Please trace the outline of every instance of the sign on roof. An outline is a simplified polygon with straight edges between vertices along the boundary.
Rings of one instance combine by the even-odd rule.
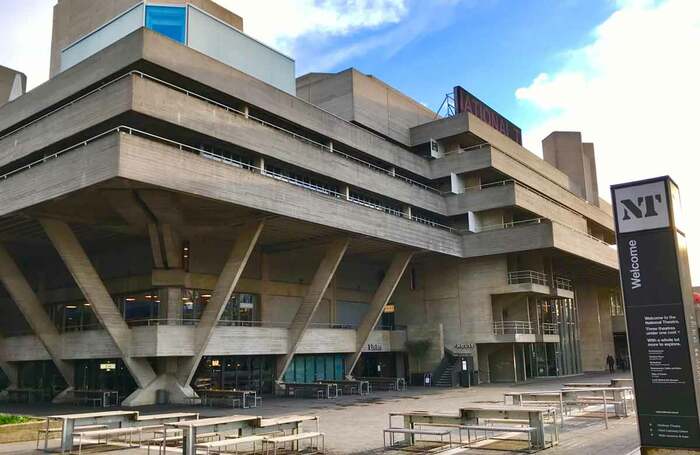
[[[456,113],[470,112],[484,122],[519,144],[522,145],[522,130],[469,92],[460,86],[454,88],[454,96]]]

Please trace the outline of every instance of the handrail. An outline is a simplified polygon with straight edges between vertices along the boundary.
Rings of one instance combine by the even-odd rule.
[[[543,334],[546,335],[558,335],[559,333],[559,324],[557,323],[541,323],[540,327]]]
[[[507,222],[495,225],[489,225],[480,227],[477,232],[482,232],[495,230],[502,229],[506,229],[515,227],[523,225],[538,224],[545,222],[550,221],[549,219],[540,217],[531,219]]]
[[[554,279],[554,283],[556,288],[565,290],[572,291],[574,290],[573,284],[571,279],[560,275],[555,274]]]
[[[522,284],[527,283],[543,285],[548,287],[549,281],[547,274],[541,272],[530,270],[523,270],[521,271],[516,271],[508,272],[508,284]]]
[[[262,125],[284,133],[298,140],[315,146],[325,151],[361,164],[372,170],[403,181],[411,185],[442,195],[444,192],[422,183],[396,173],[395,168],[386,169],[351,155],[336,150],[327,145],[323,144],[247,113],[184,88],[137,70],[132,70],[115,78],[55,109],[1,136],[0,140],[21,130],[105,88],[129,76],[134,75],[159,83],[175,90],[219,107],[225,110],[256,122]]]
[[[498,335],[515,334],[534,334],[533,323],[530,321],[512,321],[493,321],[493,330],[494,334]]]

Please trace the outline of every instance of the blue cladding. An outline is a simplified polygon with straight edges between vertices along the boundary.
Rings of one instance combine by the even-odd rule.
[[[164,6],[146,5],[146,27],[153,30],[181,43],[185,44],[186,36],[186,7],[180,7]]]

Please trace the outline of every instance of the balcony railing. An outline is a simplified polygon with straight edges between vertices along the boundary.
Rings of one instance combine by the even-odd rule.
[[[540,218],[536,218],[502,223],[493,225],[482,226],[478,228],[476,232],[481,232],[512,228],[527,225],[532,225],[545,223],[551,221],[546,218]]]
[[[508,284],[536,284],[544,286],[548,286],[549,281],[548,277],[545,273],[529,270],[525,270],[523,271],[513,271],[508,273]]]
[[[499,335],[524,334],[534,334],[534,328],[532,322],[528,321],[494,321],[493,324],[493,330],[494,334]]]
[[[540,326],[540,330],[542,334],[547,335],[558,335],[559,333],[559,324],[555,323],[542,323]]]
[[[570,291],[574,291],[572,280],[566,277],[555,275],[554,280],[555,288]]]
[[[559,325],[556,323],[541,323],[539,326],[539,331],[536,330],[536,324],[530,321],[495,321],[493,324],[493,334],[498,335],[531,334],[558,335],[559,331]]]

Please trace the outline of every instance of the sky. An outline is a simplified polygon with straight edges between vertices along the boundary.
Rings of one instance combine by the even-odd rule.
[[[526,148],[541,156],[541,139],[554,130],[581,130],[584,140],[595,144],[600,193],[608,200],[610,184],[670,174],[681,188],[694,284],[700,285],[700,148],[697,137],[700,133],[700,87],[700,0],[693,0],[215,0],[243,17],[246,33],[296,58],[298,75],[311,71],[339,71],[351,66],[379,78],[431,108],[436,110],[452,87],[460,84],[522,128]],[[4,38],[0,43],[0,64],[26,72],[30,89],[48,78],[52,7],[56,0],[0,0],[4,7],[0,22]]]

